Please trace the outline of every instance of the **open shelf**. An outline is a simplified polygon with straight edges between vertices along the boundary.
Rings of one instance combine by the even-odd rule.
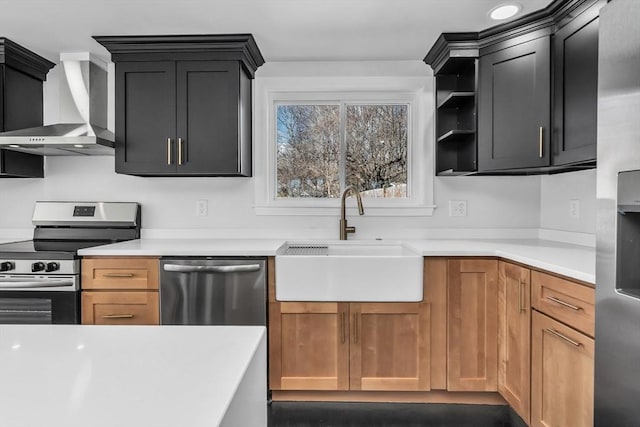
[[[465,176],[474,175],[478,173],[474,171],[461,171],[450,169],[446,170],[444,170],[437,173],[438,176]]]
[[[474,135],[476,131],[472,130],[459,130],[455,129],[448,132],[439,137],[437,140],[438,143],[443,143],[460,140],[470,135]]]
[[[465,105],[471,101],[475,98],[475,92],[451,92],[437,107],[438,109],[451,108],[456,108]]]
[[[470,33],[448,33],[441,37],[428,54],[425,60],[434,69],[435,85],[435,152],[436,176],[452,176],[475,175],[477,171],[477,117],[478,63],[479,48],[475,35]]]

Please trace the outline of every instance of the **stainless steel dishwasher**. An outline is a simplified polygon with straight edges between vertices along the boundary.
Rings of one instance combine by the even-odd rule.
[[[205,258],[161,258],[160,295],[161,324],[174,325],[266,325],[266,258],[218,258],[209,257]]]

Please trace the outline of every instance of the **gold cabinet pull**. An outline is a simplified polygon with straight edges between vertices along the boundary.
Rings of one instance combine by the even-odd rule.
[[[344,345],[346,339],[345,326],[345,313],[343,312],[340,313],[341,329],[341,341]]]
[[[358,313],[355,313],[354,316],[354,343],[358,344]]]
[[[582,344],[576,341],[575,341],[553,329],[547,328],[546,327],[545,331],[569,343],[574,346],[578,347],[582,346]]]
[[[132,314],[112,314],[108,315],[103,315],[102,317],[105,319],[129,319],[134,317],[134,315]]]
[[[102,276],[104,277],[111,278],[130,278],[134,277],[134,274],[132,273],[106,273]]]
[[[543,129],[544,129],[541,125],[539,128],[539,157],[542,158],[543,156]]]
[[[582,308],[566,302],[551,296],[547,296],[546,299],[566,307],[576,311],[582,310]]]
[[[178,165],[182,165],[183,163],[183,143],[182,138],[178,138]]]
[[[171,165],[172,161],[171,150],[171,138],[167,138],[167,165]]]
[[[526,299],[523,294],[524,294],[525,287],[526,283],[521,279],[519,279],[519,306],[520,312],[523,312],[527,310],[527,307],[523,303],[527,300]]]

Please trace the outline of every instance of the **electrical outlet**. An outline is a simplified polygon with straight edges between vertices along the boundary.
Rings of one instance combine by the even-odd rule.
[[[579,219],[580,215],[580,206],[579,199],[572,199],[570,200],[569,209],[569,213],[571,218],[575,219]]]
[[[196,216],[207,216],[208,214],[208,200],[201,199],[196,201]]]
[[[449,217],[463,217],[467,216],[467,204],[466,200],[449,200]]]

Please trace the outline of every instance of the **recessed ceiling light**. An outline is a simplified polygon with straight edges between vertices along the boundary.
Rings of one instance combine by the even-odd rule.
[[[496,20],[504,20],[512,17],[516,15],[521,9],[521,5],[514,3],[510,3],[508,4],[504,4],[497,6],[490,11],[489,15],[491,19]]]
[[[14,144],[9,144],[9,147],[14,148],[20,148],[20,145]]]
[[[80,144],[74,144],[73,146],[76,148],[84,148],[84,145]]]

